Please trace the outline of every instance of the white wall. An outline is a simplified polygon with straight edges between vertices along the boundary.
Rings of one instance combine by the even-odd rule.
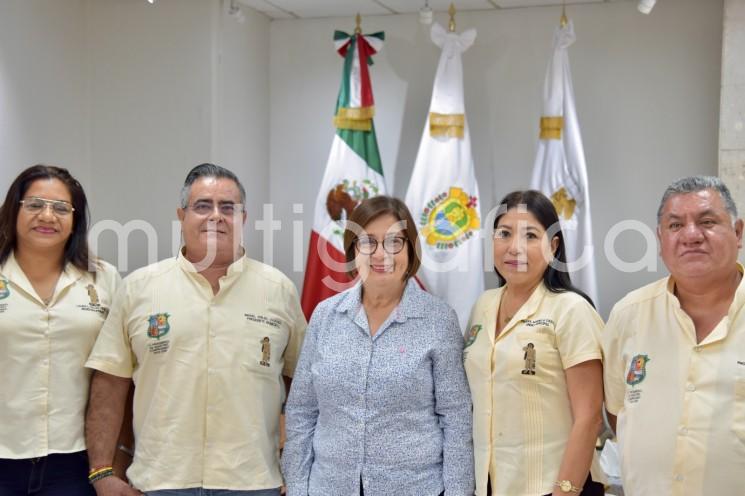
[[[188,171],[201,162],[213,162],[231,169],[245,182],[249,195],[249,208],[256,211],[267,198],[268,180],[268,18],[245,8],[246,20],[242,25],[227,15],[224,3],[218,0],[160,0],[153,5],[143,1],[89,0],[87,4],[91,160],[94,186],[89,191],[95,220],[111,219],[123,224],[143,219],[153,226],[157,241],[157,257],[149,257],[144,233],[137,233],[129,237],[127,265],[112,233],[102,234],[98,251],[105,258],[119,263],[122,270],[130,271],[151,261],[172,255],[179,242],[179,231],[173,229],[180,188]],[[249,249],[258,245],[254,237],[249,236]]]
[[[657,273],[622,273],[613,269],[602,251],[605,234],[612,225],[624,219],[638,219],[654,227],[658,199],[668,182],[685,175],[717,172],[718,112],[722,25],[722,1],[678,0],[659,3],[650,17],[639,14],[630,1],[568,7],[578,38],[570,51],[577,105],[586,150],[598,259],[601,313],[607,315],[611,305],[625,293],[665,273],[660,261]],[[479,34],[473,47],[464,54],[466,105],[483,208],[487,212],[506,192],[529,185],[536,147],[544,72],[551,48],[552,34],[561,13],[558,7],[458,13],[458,30],[475,27]],[[312,210],[334,131],[331,121],[341,73],[341,59],[332,48],[333,29],[353,29],[353,19],[276,20],[271,27],[271,140],[270,195],[284,219],[304,219],[306,244],[312,221]],[[371,70],[376,104],[376,126],[387,181],[397,196],[403,196],[412,170],[428,106],[438,53],[415,15],[364,17],[364,32],[386,31],[386,44]],[[629,234],[618,238],[617,253],[626,260],[640,259],[644,245],[640,236]],[[290,249],[276,253],[277,265],[302,285],[302,272],[293,270]],[[290,212],[294,201],[306,205],[302,216]],[[281,244],[291,246],[291,230],[282,230]]]
[[[217,116],[215,124],[214,160],[218,164],[229,168],[238,174],[247,192],[247,207],[249,218],[245,232],[246,249],[254,258],[262,258],[262,238],[254,229],[254,221],[261,216],[263,205],[269,202],[269,124],[270,120],[269,85],[269,43],[270,19],[250,9],[243,7],[245,22],[241,23],[223,13],[220,17],[219,66],[217,86]]]
[[[81,15],[83,0],[3,0],[0,4],[0,191],[3,199],[8,187],[19,171],[39,162],[68,167],[85,186],[89,184],[89,166],[87,154],[85,80],[85,18]]]

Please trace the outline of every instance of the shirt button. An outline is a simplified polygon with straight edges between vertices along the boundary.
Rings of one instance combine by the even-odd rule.
[[[680,427],[679,432],[682,435],[686,435],[688,434],[688,430],[687,428],[683,426],[684,427]]]
[[[687,391],[692,392],[696,390],[696,388],[694,384],[690,383],[686,386]]]
[[[701,346],[697,346],[699,345],[695,346],[694,345],[693,350],[696,352],[700,352],[701,350]]]
[[[684,480],[684,476],[682,474],[678,474],[673,478],[677,481],[682,481]]]
[[[48,366],[49,365],[49,361],[48,359],[44,359],[42,363],[44,366]]]

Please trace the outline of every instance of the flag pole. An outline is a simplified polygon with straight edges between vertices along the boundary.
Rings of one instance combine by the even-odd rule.
[[[455,17],[456,11],[455,6],[453,2],[451,2],[449,9],[449,14],[450,18],[449,21],[449,32],[455,32],[456,28]]]
[[[560,27],[562,28],[566,27],[568,23],[568,19],[566,15],[565,4],[565,2],[562,2],[562,14],[560,20]]]
[[[358,13],[357,13],[355,18],[356,26],[354,32],[356,34],[360,34],[362,33],[361,24],[361,15]]]

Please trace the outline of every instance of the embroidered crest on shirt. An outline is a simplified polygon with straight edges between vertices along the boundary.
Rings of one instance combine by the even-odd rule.
[[[155,339],[159,339],[170,331],[170,325],[168,321],[170,314],[166,313],[157,313],[148,317],[148,337]]]
[[[8,280],[4,278],[0,278],[0,299],[4,299],[8,297],[10,294],[9,286],[8,284]]]
[[[526,375],[536,375],[536,352],[535,345],[531,342],[524,347],[523,346],[525,367],[521,372],[521,374]]]
[[[271,349],[271,343],[269,337],[264,337],[261,341],[261,351],[262,357],[260,362],[259,362],[261,366],[270,367]]]
[[[627,384],[633,387],[642,382],[646,376],[646,365],[650,360],[648,356],[640,354],[634,356],[631,361],[628,373],[627,372],[626,380]]]
[[[472,345],[475,341],[479,332],[481,331],[483,325],[477,324],[471,327],[468,333],[467,338],[465,345],[466,348]]]

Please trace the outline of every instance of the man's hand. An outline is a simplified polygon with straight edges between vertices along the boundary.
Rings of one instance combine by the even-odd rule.
[[[141,496],[143,493],[133,488],[121,479],[115,476],[109,476],[97,481],[93,486],[98,496]]]

